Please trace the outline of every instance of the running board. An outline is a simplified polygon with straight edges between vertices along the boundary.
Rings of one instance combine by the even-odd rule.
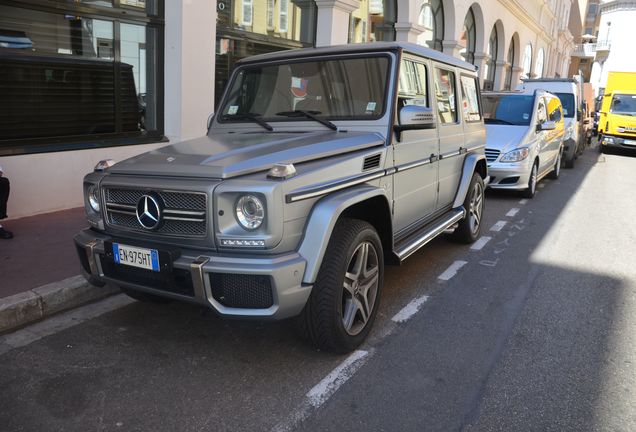
[[[436,237],[441,234],[448,228],[460,221],[465,216],[465,210],[461,207],[452,210],[441,218],[432,222],[424,227],[419,231],[409,236],[397,244],[394,252],[399,261],[403,261],[418,250]]]

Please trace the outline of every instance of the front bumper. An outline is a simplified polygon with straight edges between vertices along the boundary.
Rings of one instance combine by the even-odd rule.
[[[488,185],[489,188],[497,189],[518,190],[526,189],[528,186],[531,169],[531,157],[528,157],[521,162],[508,163],[494,162],[488,165],[488,173],[490,177],[490,182]]]
[[[170,263],[162,263],[162,272],[155,272],[113,263],[105,246],[105,242],[122,240],[86,228],[74,237],[83,275],[89,282],[98,285],[108,282],[121,286],[147,293],[205,305],[225,317],[253,318],[277,320],[297,315],[302,311],[313,287],[302,283],[307,261],[296,252],[275,256],[237,255],[219,254],[215,252],[179,249]],[[158,245],[140,245],[132,243],[137,246],[161,249]],[[123,239],[124,244],[130,243]]]
[[[622,137],[613,135],[609,135],[605,134],[607,135],[603,135],[603,139],[601,140],[600,144],[605,147],[631,149],[636,149],[636,137]]]

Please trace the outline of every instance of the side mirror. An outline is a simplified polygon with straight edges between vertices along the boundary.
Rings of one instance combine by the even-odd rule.
[[[430,129],[434,129],[436,125],[436,119],[432,108],[416,105],[408,105],[400,108],[398,115],[399,124],[394,126],[394,130],[398,133],[398,142],[401,141],[401,133],[406,130]]]
[[[537,128],[538,131],[544,131],[555,130],[556,128],[556,122],[550,121],[546,121],[546,122],[539,124]]]

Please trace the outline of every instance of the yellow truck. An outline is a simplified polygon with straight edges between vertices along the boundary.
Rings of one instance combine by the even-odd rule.
[[[602,153],[610,147],[636,148],[636,72],[609,72],[601,107],[598,125],[599,143],[599,148]]]

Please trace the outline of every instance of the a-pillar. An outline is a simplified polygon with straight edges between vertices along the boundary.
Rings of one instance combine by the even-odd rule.
[[[318,9],[317,17],[316,46],[324,46],[344,44],[348,43],[348,37],[351,12],[359,8],[360,4],[360,0],[314,0]]]
[[[499,90],[503,89],[505,84],[504,80],[506,75],[506,72],[510,66],[506,61],[500,61],[502,60],[496,62],[496,68],[494,81],[493,90]]]
[[[312,12],[315,5],[314,0],[291,0],[301,11],[301,15],[300,38],[301,42],[311,43],[314,39],[314,35],[316,35],[316,18]]]

